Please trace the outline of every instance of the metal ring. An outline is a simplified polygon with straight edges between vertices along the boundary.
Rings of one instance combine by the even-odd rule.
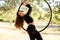
[[[44,0],[47,4],[49,6],[50,12],[50,18],[48,24],[41,30],[37,32],[41,32],[45,30],[49,25],[52,19],[52,11],[51,7],[47,1],[45,0]],[[21,5],[20,5],[18,10],[19,10],[23,2],[22,1]],[[26,29],[22,27],[26,32],[27,30]]]
[[[44,31],[49,25],[52,19],[52,11],[51,7],[47,1],[45,0],[44,0],[47,4],[49,6],[50,12],[50,18],[48,23],[43,29],[38,32],[40,32]]]

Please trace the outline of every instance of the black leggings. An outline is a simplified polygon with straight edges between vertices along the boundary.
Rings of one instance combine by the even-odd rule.
[[[36,29],[34,25],[29,25],[27,29],[28,35],[29,33],[30,40],[35,40],[35,39],[39,40],[43,40],[40,34]]]

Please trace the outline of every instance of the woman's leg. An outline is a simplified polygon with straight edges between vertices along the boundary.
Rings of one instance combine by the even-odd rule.
[[[35,27],[31,25],[29,25],[27,29],[28,35],[29,33],[30,40],[35,40],[34,32],[33,32],[35,29]]]
[[[29,35],[31,40],[35,40],[35,39],[39,40],[43,40],[40,34],[36,29],[34,25],[29,25],[27,29],[27,31]]]
[[[30,32],[27,31],[29,35],[30,39],[31,40],[35,40],[34,34]]]
[[[35,38],[38,40],[43,40],[39,32],[36,30],[34,33]]]

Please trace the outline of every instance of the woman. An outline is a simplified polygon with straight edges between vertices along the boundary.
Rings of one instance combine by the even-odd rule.
[[[21,28],[23,27],[24,21],[25,20],[29,26],[28,25],[27,31],[30,37],[30,40],[35,40],[35,39],[39,40],[43,40],[41,36],[37,30],[36,30],[33,19],[30,15],[30,14],[32,10],[32,6],[31,8],[30,3],[29,5],[27,1],[26,1],[22,3],[24,4],[21,4],[29,8],[28,12],[27,12],[25,15],[23,10],[18,10],[17,15],[16,22],[15,23],[15,27],[20,29]]]

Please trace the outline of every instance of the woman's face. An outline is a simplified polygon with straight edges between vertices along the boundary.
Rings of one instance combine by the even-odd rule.
[[[18,14],[22,17],[25,15],[23,11],[19,11]]]

